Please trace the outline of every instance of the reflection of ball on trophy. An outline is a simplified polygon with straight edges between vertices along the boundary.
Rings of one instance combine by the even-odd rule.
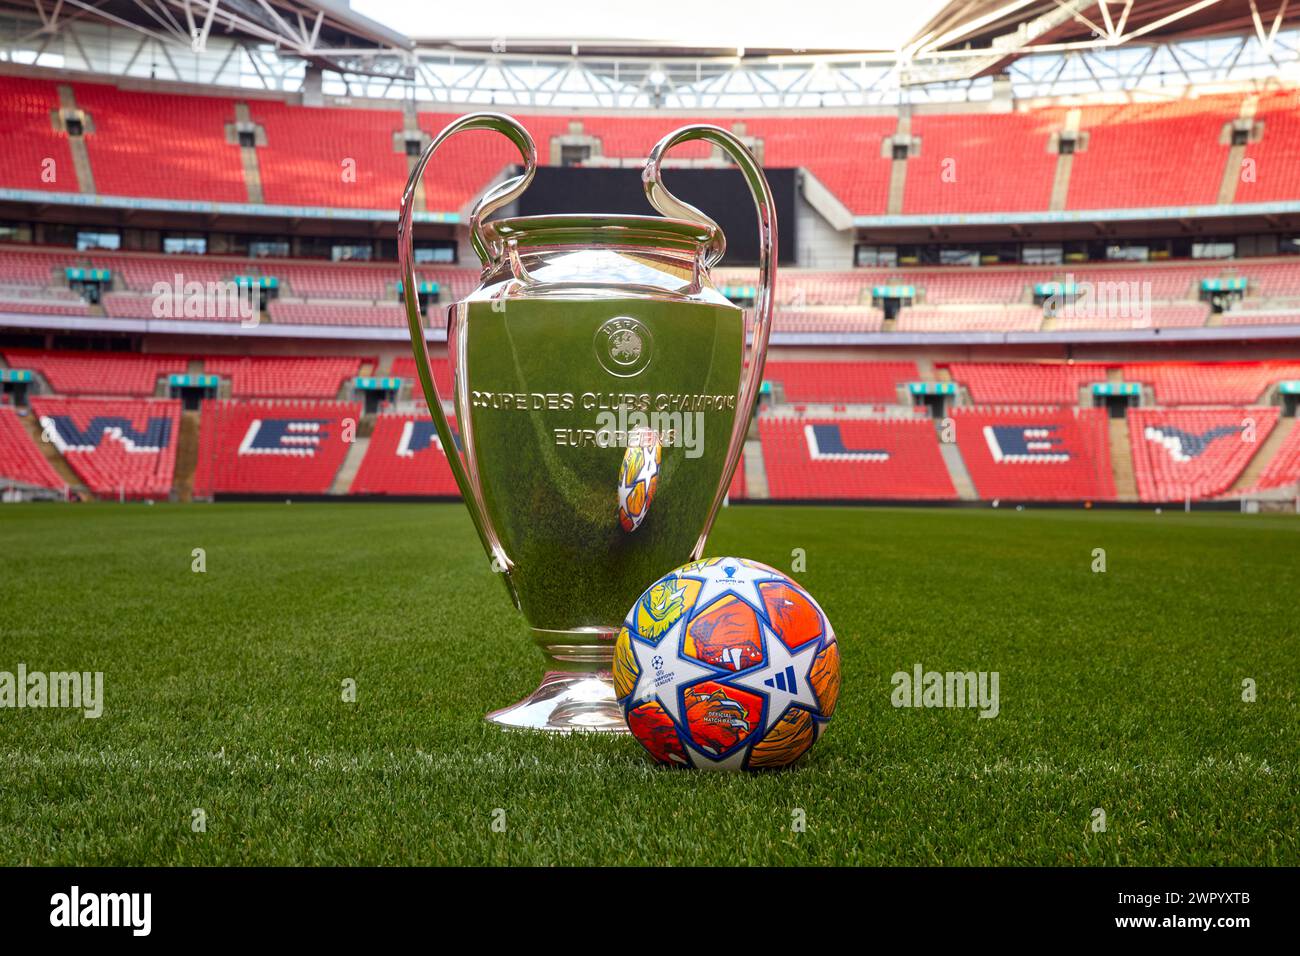
[[[657,434],[649,428],[642,428],[631,434],[620,468],[618,491],[618,513],[620,525],[625,532],[633,532],[639,529],[647,516],[657,491],[659,473],[662,460],[662,448]]]
[[[447,458],[484,548],[549,661],[543,684],[527,699],[488,717],[501,725],[562,731],[578,729],[627,731],[610,679],[613,647],[624,613],[645,586],[688,559],[700,556],[739,459],[763,371],[771,316],[776,234],[770,190],[760,168],[738,138],[715,126],[689,126],[668,135],[652,150],[643,175],[646,197],[663,216],[556,215],[484,220],[523,192],[534,176],[537,150],[527,131],[510,117],[482,112],[454,121],[427,145],[404,191],[399,226],[403,288],[418,288],[411,233],[415,192],[430,159],[445,139],[466,130],[492,130],[509,137],[524,158],[524,172],[493,187],[475,206],[470,217],[471,243],[485,265],[479,288],[448,309],[447,353],[452,371],[451,410],[460,424],[461,452]],[[706,139],[729,154],[753,191],[760,232],[760,290],[755,300],[752,351],[746,366],[745,314],[713,285],[709,273],[725,252],[725,238],[711,218],[668,193],[661,180],[662,158],[675,144]],[[418,301],[407,295],[406,309],[418,373],[443,448],[455,449],[442,399],[435,386]],[[646,428],[659,437],[647,446],[639,438]],[[671,438],[690,434],[689,447]]]
[[[625,620],[615,647],[614,682],[631,731],[657,761],[670,765],[729,770],[770,768],[788,765],[803,755],[822,734],[836,707],[840,690],[839,648],[829,620],[810,594],[780,571],[750,560],[724,557],[692,562],[666,575],[642,594]]]

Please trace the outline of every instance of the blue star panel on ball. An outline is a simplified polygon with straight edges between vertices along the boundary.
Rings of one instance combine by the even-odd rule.
[[[632,733],[658,761],[672,765],[729,770],[780,767],[797,760],[823,732],[836,707],[840,689],[839,649],[829,619],[808,592],[780,571],[748,559],[724,557],[689,563],[666,575],[644,592],[629,614],[617,640],[614,661],[614,685]]]

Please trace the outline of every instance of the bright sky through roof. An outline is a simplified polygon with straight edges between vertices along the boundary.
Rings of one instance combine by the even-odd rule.
[[[464,39],[503,40],[539,39],[572,41],[629,40],[715,47],[894,50],[907,42],[945,4],[946,0],[716,0],[642,0],[472,0],[468,2],[414,3],[409,0],[352,0],[352,10],[418,40]]]

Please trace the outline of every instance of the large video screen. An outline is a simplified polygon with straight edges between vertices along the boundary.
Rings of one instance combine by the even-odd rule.
[[[558,214],[562,213],[657,214],[644,197],[640,168],[538,167],[536,178],[517,203],[518,215]],[[664,183],[674,195],[702,210],[719,224],[727,237],[727,253],[722,264],[731,266],[756,265],[759,255],[756,211],[744,177],[735,169],[670,168],[664,171]],[[796,246],[794,206],[795,168],[775,168],[765,170],[773,195],[778,221],[778,263],[793,264]]]

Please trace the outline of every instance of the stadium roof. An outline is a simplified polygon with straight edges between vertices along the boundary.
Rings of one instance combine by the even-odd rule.
[[[355,0],[355,8],[413,38],[420,47],[523,53],[578,51],[591,56],[633,52],[687,55],[742,51],[750,56],[789,53],[903,53],[914,56],[930,53],[1016,48],[1024,52],[1049,48],[1101,46],[1273,31],[1300,23],[1300,2],[1292,8],[1289,0],[914,0],[902,4],[886,0],[869,0],[847,15],[843,0],[801,0],[797,3],[749,1],[710,4],[691,0],[657,0],[649,17],[643,5],[602,0],[571,0],[559,5],[530,0],[496,0],[490,20],[469,4],[413,5],[403,0]]]
[[[1239,82],[1294,81],[1300,74],[1300,0],[1067,0],[875,0],[847,9],[841,0],[736,0],[718,5],[689,0],[657,0],[648,16],[646,5],[608,0],[496,0],[490,8],[472,4],[415,5],[398,0],[209,0],[0,0],[0,62],[141,79],[295,93],[310,85],[328,95],[375,99],[415,99],[445,104],[620,109],[861,108],[990,99],[995,77],[1005,78],[1016,97],[1033,98]]]
[[[35,15],[41,26],[37,33],[52,35],[75,21],[98,21],[130,29],[159,40],[191,46],[217,35],[232,35],[275,44],[277,48],[309,57],[318,51],[339,47],[382,47],[411,50],[413,43],[407,36],[353,11],[346,0],[153,0],[152,4],[137,0],[0,0],[0,12]]]
[[[975,48],[994,46],[998,38],[1016,33],[1023,23],[1028,45],[1033,49],[1069,44],[1113,44],[1143,39],[1150,41],[1233,35],[1258,30],[1266,31],[1300,23],[1300,4],[1292,8],[1289,0],[1081,0],[1011,0],[956,0],[946,3],[912,40],[917,49],[949,50],[968,45]]]
[[[570,0],[555,4],[532,0],[495,0],[490,18],[472,4],[416,5],[399,0],[355,0],[354,7],[414,38],[422,47],[538,53],[577,50],[588,55],[638,52],[665,55],[733,54],[742,49],[750,55],[802,52],[890,52],[902,49],[923,24],[947,5],[946,0],[915,0],[909,3],[865,2],[850,16],[842,0],[800,0],[798,5],[770,0],[726,0],[720,3],[702,3],[697,0],[657,0],[653,5],[605,0]]]

